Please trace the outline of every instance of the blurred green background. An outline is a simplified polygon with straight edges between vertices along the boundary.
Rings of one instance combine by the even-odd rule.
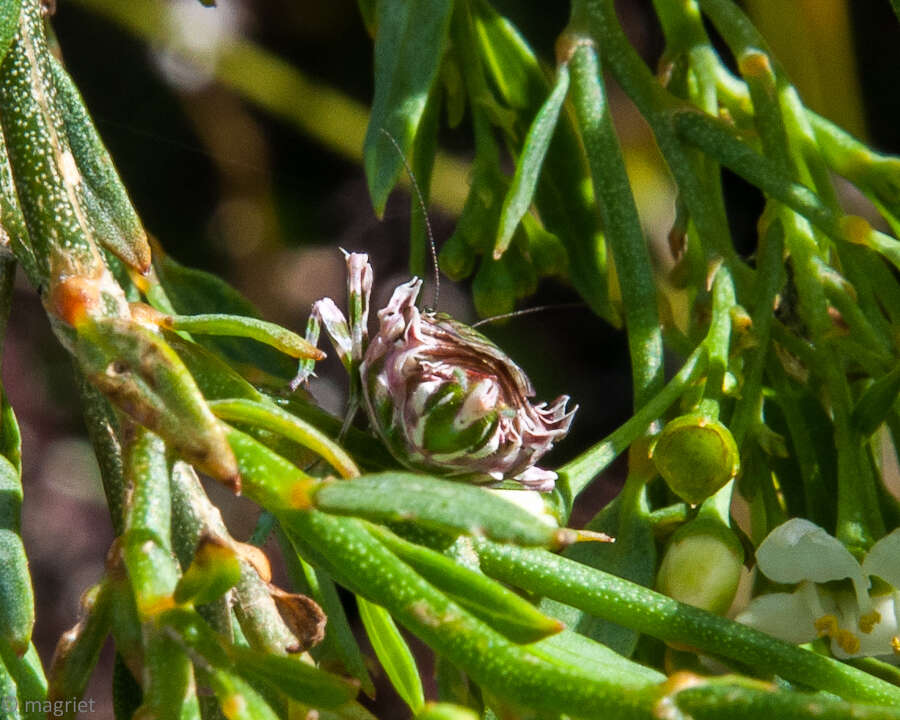
[[[302,332],[311,302],[327,294],[343,305],[344,266],[337,248],[370,252],[375,270],[374,309],[382,306],[395,285],[407,278],[409,197],[396,192],[381,222],[372,212],[359,159],[372,85],[371,42],[352,0],[220,0],[218,8],[205,8],[195,0],[59,0],[54,23],[63,58],[80,88],[149,232],[179,261],[219,273],[257,304],[266,318]],[[24,533],[39,602],[35,641],[46,664],[61,633],[76,622],[79,594],[99,577],[112,534],[93,456],[85,439],[69,361],[52,336],[35,292],[19,277],[3,364],[3,379],[24,431],[25,482]],[[756,0],[745,4],[811,107],[886,152],[900,152],[900,94],[896,93],[900,32],[887,0]],[[559,309],[484,328],[529,373],[543,400],[566,392],[580,407],[571,435],[547,462],[552,467],[600,439],[629,416],[631,394],[625,337],[581,309]],[[665,239],[673,218],[673,196],[649,133],[631,104],[613,87],[614,110],[645,228],[662,276],[668,259]],[[440,136],[445,153],[430,212],[438,245],[452,233],[454,214],[465,195],[471,139],[465,124]],[[567,19],[567,3],[497,0],[495,6],[510,17],[546,62]],[[743,253],[753,253],[761,197],[726,171],[726,194],[733,233]],[[655,68],[664,50],[650,1],[619,2],[625,28],[649,65]],[[257,509],[210,486],[236,538],[246,538],[255,523]],[[346,379],[338,363],[328,360],[312,390],[326,407],[339,412]],[[592,515],[618,488],[622,465],[616,465],[579,507],[574,524]],[[441,308],[468,322],[475,320],[467,287],[444,281]],[[110,649],[87,695],[97,699],[98,717],[109,717]],[[566,303],[578,298],[564,282],[546,281],[527,305]],[[403,717],[388,686],[380,685],[380,717]],[[847,191],[843,199],[854,212],[868,213],[860,198]]]

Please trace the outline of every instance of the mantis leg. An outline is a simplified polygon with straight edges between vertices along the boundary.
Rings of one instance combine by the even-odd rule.
[[[323,326],[350,378],[348,409],[340,434],[341,438],[350,425],[361,403],[361,388],[360,365],[365,352],[368,339],[367,326],[372,283],[372,269],[366,254],[354,253],[345,253],[347,268],[347,279],[349,322],[331,298],[324,298],[314,303],[307,326],[306,339],[314,345],[318,342],[321,326]],[[302,360],[297,375],[291,384],[293,390],[313,375],[314,361]]]
[[[350,329],[344,315],[330,298],[324,298],[314,303],[307,325],[306,338],[312,345],[317,345],[322,324],[339,358],[349,373],[353,364]],[[315,360],[304,359],[300,361],[297,375],[290,384],[292,390],[308,380],[313,374]]]

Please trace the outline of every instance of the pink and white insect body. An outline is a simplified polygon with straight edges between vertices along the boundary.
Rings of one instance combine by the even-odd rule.
[[[567,433],[576,409],[566,412],[567,396],[558,397],[551,405],[531,403],[534,391],[525,373],[486,336],[445,314],[416,308],[416,303],[423,282],[417,277],[396,288],[387,306],[378,312],[379,330],[369,343],[367,331],[368,309],[372,283],[372,269],[365,254],[347,254],[350,323],[329,297],[314,303],[306,338],[315,343],[322,323],[351,377],[351,413],[361,400],[371,424],[397,460],[407,468],[479,482],[517,481],[525,488],[547,492],[553,488],[557,473],[537,467],[536,462]],[[303,363],[296,382],[304,381],[312,371],[311,363]]]

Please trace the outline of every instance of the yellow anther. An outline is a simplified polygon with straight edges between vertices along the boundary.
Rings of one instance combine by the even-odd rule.
[[[814,626],[817,632],[817,637],[825,637],[834,636],[839,630],[838,620],[835,615],[827,614],[815,620]]]
[[[877,611],[873,610],[872,611],[861,616],[858,623],[859,628],[863,633],[868,634],[872,632],[875,625],[881,621],[881,615]]]
[[[892,636],[890,643],[894,654],[900,655],[900,636]]]
[[[858,637],[850,631],[841,629],[834,635],[834,639],[838,646],[848,654],[852,655],[858,652],[860,648],[860,642]]]

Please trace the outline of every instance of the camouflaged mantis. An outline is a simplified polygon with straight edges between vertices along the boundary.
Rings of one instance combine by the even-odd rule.
[[[415,306],[423,282],[417,277],[397,287],[386,307],[378,311],[379,330],[369,342],[367,325],[373,273],[366,254],[345,253],[348,270],[349,323],[332,299],[326,297],[314,303],[307,331],[307,340],[317,342],[322,323],[351,379],[349,421],[362,402],[371,424],[396,459],[408,468],[482,482],[516,481],[528,489],[547,491],[553,489],[557,473],[536,466],[537,461],[568,431],[576,408],[567,411],[568,396],[561,396],[551,404],[530,402],[535,392],[524,371],[483,334],[445,314]],[[308,379],[312,372],[312,362],[302,361],[294,386]]]

